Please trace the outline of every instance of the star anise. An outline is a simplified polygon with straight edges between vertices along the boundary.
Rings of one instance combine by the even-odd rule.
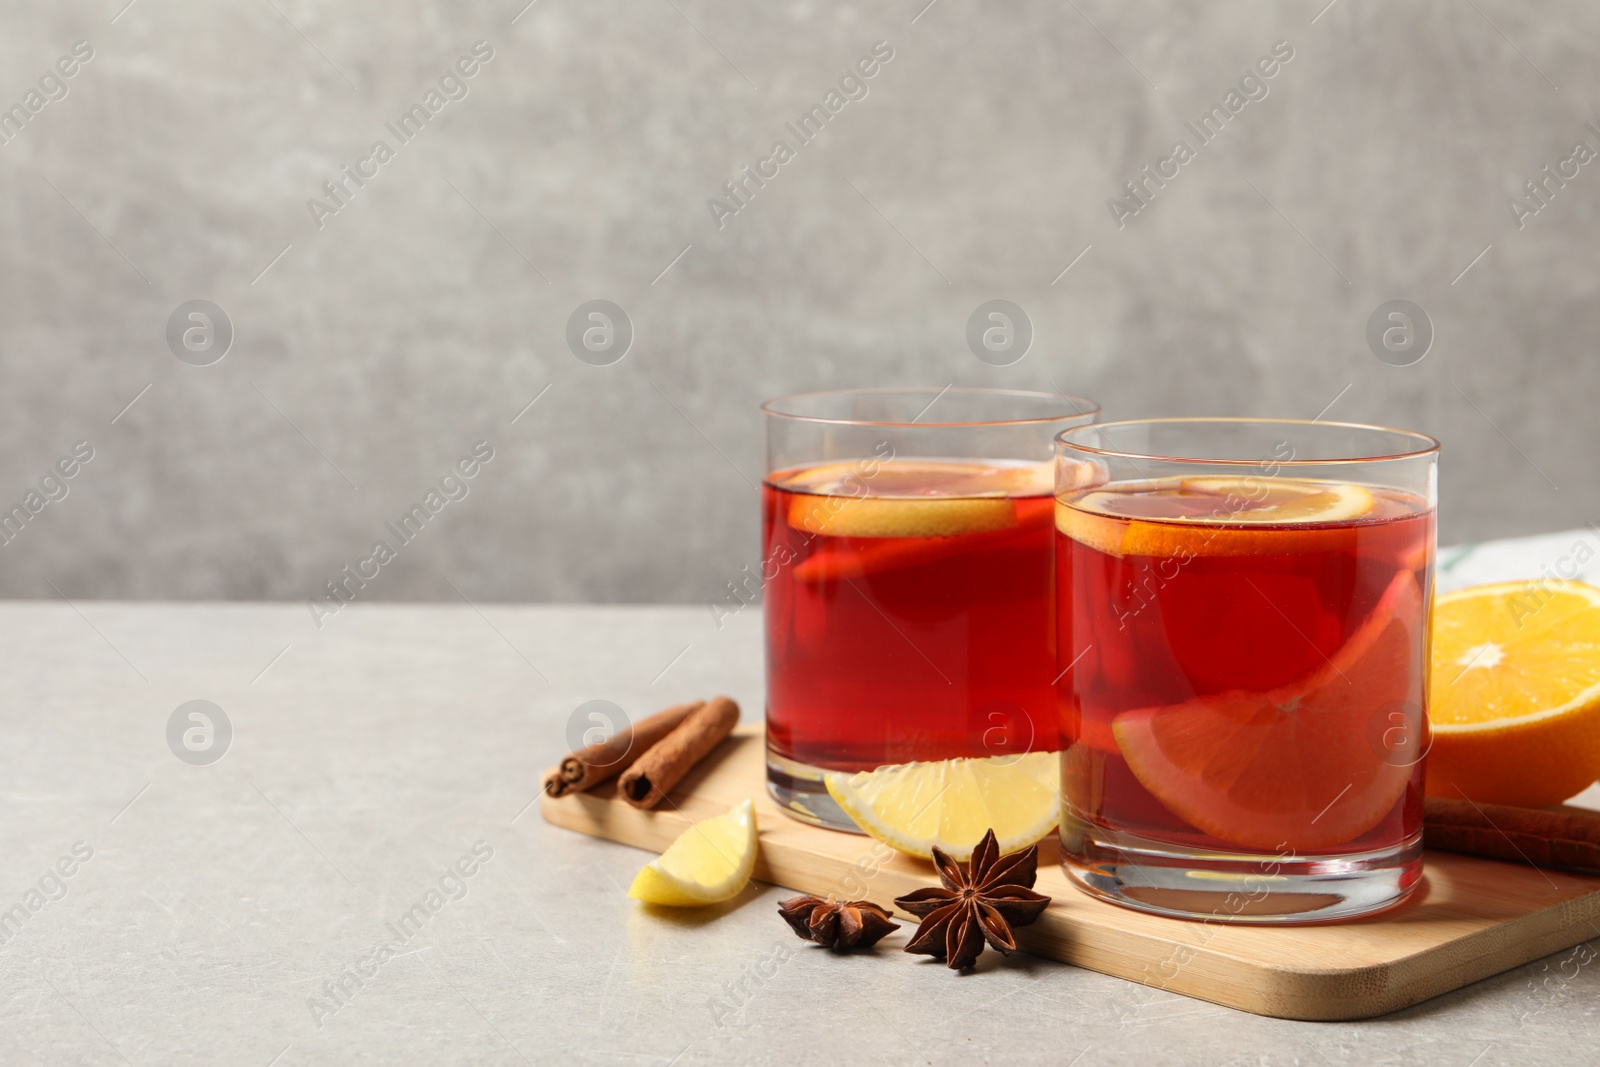
[[[840,902],[811,895],[802,895],[780,902],[779,912],[799,937],[836,950],[870,947],[887,934],[900,927],[891,920],[889,911],[865,900]]]
[[[922,920],[913,938],[905,947],[905,951],[946,959],[948,967],[959,970],[972,966],[983,950],[985,942],[1007,956],[1018,948],[1011,929],[1034,923],[1051,899],[1032,890],[1037,874],[1037,846],[1001,857],[993,830],[988,831],[975,849],[969,864],[964,866],[935,847],[933,855],[943,888],[927,887],[895,899],[896,906]]]

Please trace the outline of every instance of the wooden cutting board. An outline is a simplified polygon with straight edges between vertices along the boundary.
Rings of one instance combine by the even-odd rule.
[[[1159,988],[1263,1015],[1304,1020],[1349,1020],[1392,1012],[1600,935],[1600,879],[1430,851],[1426,857],[1424,882],[1406,903],[1381,915],[1342,923],[1288,927],[1230,926],[1157,917],[1099,901],[1072,887],[1059,866],[1056,845],[1042,843],[1037,890],[1054,898],[1037,923],[1016,933],[1025,951]],[[748,796],[756,802],[761,847],[755,878],[803,892],[864,897],[890,907],[893,898],[938,881],[931,863],[894,853],[869,838],[807,826],[782,814],[766,793],[761,728],[742,727],[680,785],[660,812],[641,812],[616,799],[609,783],[592,793],[542,800],[542,816],[555,825],[657,852],[662,851],[693,821],[723,812]]]

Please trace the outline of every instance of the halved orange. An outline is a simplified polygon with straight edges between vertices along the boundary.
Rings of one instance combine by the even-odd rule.
[[[1328,524],[1331,539],[1352,538],[1348,531],[1336,525],[1367,516],[1377,503],[1370,489],[1350,483],[1259,477],[1173,477],[1092,490],[1057,504],[1057,525],[1062,533],[1107,555],[1194,556],[1253,554],[1268,551],[1268,541],[1284,526],[1295,527],[1296,551],[1334,547],[1308,541],[1304,525]]]
[[[1421,679],[1419,628],[1424,622],[1420,587],[1410,571],[1395,577],[1369,616],[1327,663],[1302,681],[1264,692],[1233,691],[1122,713],[1111,725],[1118,748],[1139,782],[1174,814],[1212,836],[1248,849],[1311,852],[1343,844],[1372,829],[1400,798],[1412,773],[1411,761],[1390,758],[1372,743],[1374,716],[1416,700]]]
[[[1477,586],[1439,597],[1434,608],[1430,702],[1433,743],[1428,755],[1427,790],[1430,794],[1467,797],[1473,801],[1539,807],[1556,804],[1583,790],[1600,775],[1600,589],[1574,580],[1542,579]]]

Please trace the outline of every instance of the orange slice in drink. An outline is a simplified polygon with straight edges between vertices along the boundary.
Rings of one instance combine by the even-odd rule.
[[[1427,792],[1484,802],[1539,807],[1556,804],[1583,790],[1600,775],[1600,588],[1574,581],[1543,579],[1478,586],[1439,597],[1434,609],[1429,719],[1432,723],[1432,745],[1428,757]]]
[[[1376,826],[1404,792],[1415,762],[1378,744],[1389,725],[1387,716],[1417,696],[1421,669],[1417,628],[1424,624],[1420,588],[1411,572],[1402,572],[1392,581],[1370,615],[1325,666],[1306,679],[1265,692],[1231,691],[1197,698],[1175,705],[1144,708],[1120,714],[1111,725],[1119,749],[1138,781],[1172,812],[1213,837],[1253,850],[1311,852],[1348,842]]]
[[[1110,556],[1178,556],[1254,554],[1266,552],[1279,527],[1290,526],[1296,529],[1296,551],[1313,547],[1303,531],[1305,525],[1326,524],[1331,539],[1349,538],[1348,532],[1336,526],[1371,514],[1377,502],[1369,489],[1349,483],[1246,476],[1242,477],[1187,477],[1156,479],[1112,489],[1092,490],[1057,506],[1057,525],[1063,534]]]

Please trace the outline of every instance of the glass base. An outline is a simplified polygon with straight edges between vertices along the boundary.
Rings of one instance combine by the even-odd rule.
[[[823,780],[826,770],[785,758],[767,748],[767,773],[768,791],[785,815],[814,826],[860,834],[861,830],[837,804],[827,790]]]
[[[1081,826],[1062,833],[1063,867],[1073,883],[1089,894],[1132,909],[1172,917],[1210,922],[1286,925],[1348,919],[1384,910],[1400,903],[1422,878],[1421,831],[1397,847],[1336,857],[1296,857],[1286,849],[1282,855],[1176,850],[1168,844]]]

